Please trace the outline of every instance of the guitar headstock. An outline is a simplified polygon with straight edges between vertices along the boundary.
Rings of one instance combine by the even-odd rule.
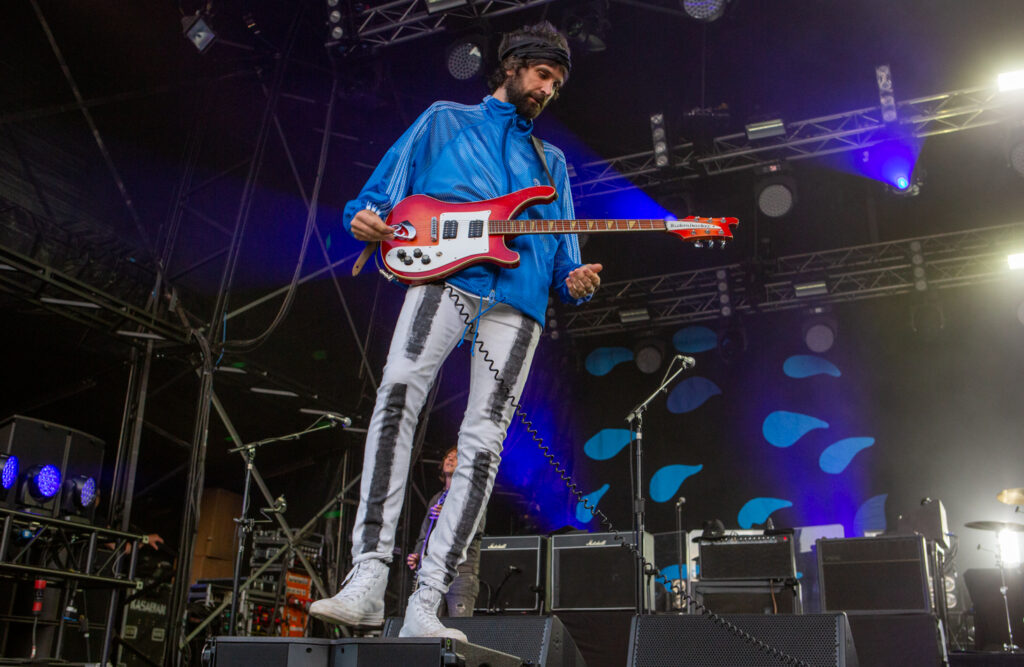
[[[722,217],[713,218],[709,217],[690,216],[682,219],[665,221],[666,230],[687,241],[693,241],[696,247],[714,247],[717,240],[719,247],[724,247],[727,241],[733,238],[731,227],[739,224],[738,218]]]

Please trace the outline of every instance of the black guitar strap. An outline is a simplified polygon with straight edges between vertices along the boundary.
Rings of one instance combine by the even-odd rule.
[[[531,140],[549,181],[553,188],[555,188],[557,197],[557,187],[549,170],[544,152],[542,140],[535,136],[531,135]]]

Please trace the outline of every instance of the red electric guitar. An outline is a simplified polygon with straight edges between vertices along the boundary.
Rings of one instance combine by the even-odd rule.
[[[647,219],[643,220],[514,220],[527,206],[554,201],[557,195],[552,186],[533,186],[490,200],[462,203],[446,203],[425,195],[412,195],[398,203],[384,222],[395,231],[394,239],[381,242],[379,252],[384,265],[401,282],[414,285],[435,281],[474,264],[488,261],[511,269],[519,265],[520,255],[506,246],[505,238],[524,234],[544,234],[665,231],[701,246],[719,241],[721,245],[733,238],[731,226],[738,224],[737,218],[710,218],[690,217],[678,220]]]

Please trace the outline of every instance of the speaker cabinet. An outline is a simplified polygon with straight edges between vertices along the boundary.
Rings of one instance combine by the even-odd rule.
[[[666,665],[678,667],[774,667],[786,663],[783,657],[773,655],[767,650],[736,634],[708,616],[691,614],[687,615],[648,615],[635,617],[631,628],[628,667],[662,667]],[[846,615],[840,614],[787,615],[722,615],[723,620],[754,637],[764,645],[794,658],[812,667],[859,667]]]
[[[816,541],[819,565],[819,587],[822,611],[909,613],[933,611],[929,588],[929,575],[924,536],[887,536],[870,538],[822,539]]]
[[[802,614],[801,592],[799,583],[788,585],[782,582],[770,581],[708,581],[701,580],[690,583],[690,596],[715,613],[741,614],[745,613],[760,614]],[[701,613],[695,607],[690,613]]]
[[[442,619],[443,625],[463,631],[471,643],[518,657],[529,664],[541,667],[586,667],[583,659],[573,639],[560,620],[556,617],[525,615],[500,616],[452,617]],[[397,637],[401,629],[404,619],[400,617],[386,619],[382,637]]]
[[[908,614],[885,613],[881,614],[849,614],[849,620],[861,667],[939,667],[948,663],[945,651],[945,642],[939,623],[933,615],[924,613]]]
[[[549,543],[549,558],[548,609],[552,611],[568,610],[635,609],[636,559],[631,549],[625,547],[610,533],[585,533],[551,536]],[[653,561],[653,535],[645,532],[642,539],[642,553],[649,563]],[[654,578],[649,576],[647,595],[654,601]],[[627,543],[632,544],[632,534],[621,533]]]
[[[480,552],[479,577],[481,584],[475,607],[478,612],[493,610],[500,612],[531,612],[540,613],[543,602],[544,578],[544,558],[546,554],[546,538],[538,536],[483,537]]]

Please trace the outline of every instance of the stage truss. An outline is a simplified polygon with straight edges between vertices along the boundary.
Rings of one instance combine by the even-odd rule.
[[[1004,279],[1008,274],[1007,254],[1024,245],[1024,223],[1013,224],[781,257],[770,262],[733,264],[697,270],[665,274],[604,284],[585,308],[559,307],[556,331],[578,337],[685,324],[739,314],[752,314],[979,284]],[[828,293],[811,296],[797,296],[796,286],[812,281],[823,282]],[[620,311],[646,308],[650,319],[637,322],[621,322]]]

